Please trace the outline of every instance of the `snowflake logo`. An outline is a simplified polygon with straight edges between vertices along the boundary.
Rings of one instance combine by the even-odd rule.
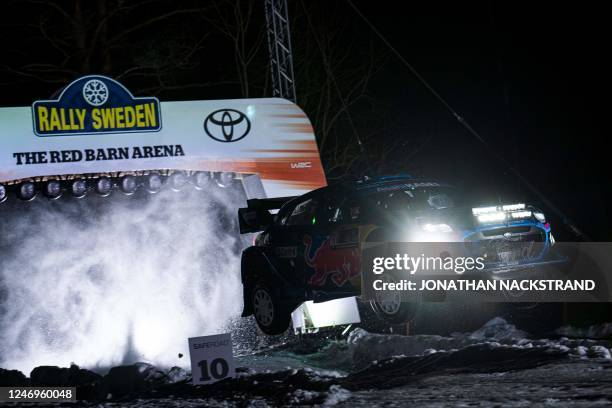
[[[101,81],[96,79],[93,79],[86,82],[83,87],[82,92],[84,98],[90,105],[95,106],[100,106],[104,104],[108,99],[109,94],[107,86]]]

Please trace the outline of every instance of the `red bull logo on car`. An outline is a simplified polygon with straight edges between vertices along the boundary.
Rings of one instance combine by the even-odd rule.
[[[107,77],[96,75],[92,75],[77,79],[67,86],[55,100],[42,100],[34,102],[32,109],[34,133],[39,136],[54,136],[103,133],[147,132],[161,130],[161,118],[159,102],[153,97],[135,98],[123,85]]]
[[[305,253],[305,262],[307,266],[313,269],[313,273],[307,282],[312,286],[324,286],[329,278],[337,286],[343,286],[353,277],[358,276],[360,272],[360,261],[358,247],[342,248],[332,248],[331,239],[327,238],[318,246],[313,246],[313,238],[307,235],[304,237]]]

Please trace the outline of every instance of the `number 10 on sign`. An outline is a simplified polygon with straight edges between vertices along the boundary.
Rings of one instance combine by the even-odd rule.
[[[228,333],[218,335],[188,338],[192,372],[193,384],[209,384],[226,378],[235,376],[235,369],[233,357],[231,335]]]

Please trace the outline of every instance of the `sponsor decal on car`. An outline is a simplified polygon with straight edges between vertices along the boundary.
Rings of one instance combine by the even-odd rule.
[[[334,248],[329,237],[318,244],[314,242],[312,236],[306,235],[303,240],[305,247],[305,262],[307,266],[313,269],[313,273],[307,282],[312,286],[324,286],[329,278],[336,286],[340,287],[346,284],[350,278],[360,275],[360,262],[359,251],[357,247],[345,248]]]
[[[283,247],[277,247],[274,249],[275,255],[279,257],[280,258],[296,258],[297,256],[297,247],[295,246],[287,246]]]

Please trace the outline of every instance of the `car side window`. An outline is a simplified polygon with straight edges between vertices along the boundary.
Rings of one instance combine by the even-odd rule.
[[[313,225],[317,223],[317,218],[318,200],[314,198],[311,198],[297,204],[291,213],[285,221],[284,225],[299,226]]]
[[[330,209],[330,215],[329,222],[335,224],[350,224],[359,222],[361,218],[361,206],[356,200],[352,199],[348,199],[341,202],[340,205],[334,206],[333,209]]]
[[[339,204],[335,202],[329,201],[326,207],[326,213],[329,224],[342,224],[344,219],[344,208],[343,201]]]
[[[319,213],[318,217],[321,224],[339,224],[341,217],[341,212],[339,203],[342,202],[342,198],[338,199],[339,198],[333,197],[328,196],[323,198],[322,203],[319,209]]]
[[[284,207],[280,209],[276,216],[275,220],[277,225],[286,225],[288,219],[292,212],[294,208],[293,204],[292,206]]]

